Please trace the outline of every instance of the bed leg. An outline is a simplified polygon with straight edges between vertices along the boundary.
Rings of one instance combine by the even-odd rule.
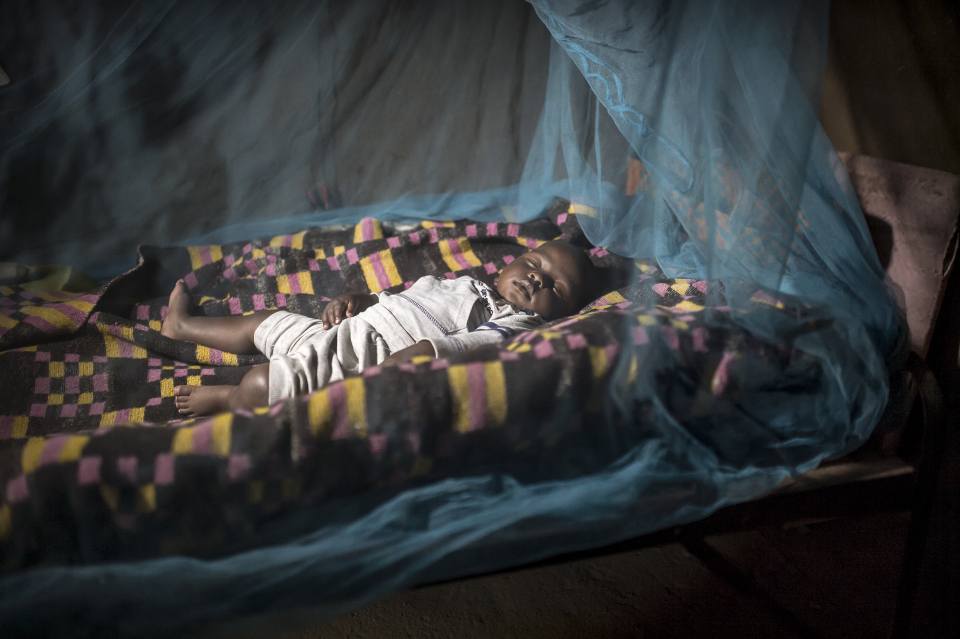
[[[911,618],[919,587],[922,564],[936,492],[943,449],[945,442],[945,432],[943,422],[943,397],[935,377],[932,372],[919,357],[912,352],[907,364],[918,387],[923,423],[921,444],[922,448],[912,500],[911,517],[904,548],[904,554],[893,621],[889,637],[893,639],[905,639],[909,636]]]
[[[820,634],[815,631],[756,584],[754,580],[700,537],[682,535],[679,541],[686,549],[711,571],[746,596],[764,603],[779,622],[792,632],[801,637],[820,638]]]

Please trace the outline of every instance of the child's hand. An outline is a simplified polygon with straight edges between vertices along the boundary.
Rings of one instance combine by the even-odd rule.
[[[321,317],[324,329],[328,330],[334,325],[339,323],[345,318],[352,317],[379,302],[377,295],[351,292],[347,292],[340,295],[331,300],[324,309]]]

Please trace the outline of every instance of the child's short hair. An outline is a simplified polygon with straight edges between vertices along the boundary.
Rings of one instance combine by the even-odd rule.
[[[602,280],[606,278],[599,277],[599,270],[584,250],[577,246],[563,239],[551,240],[551,244],[561,245],[574,259],[581,276],[583,287],[581,293],[581,299],[577,301],[578,306],[582,308],[592,301],[606,292],[598,290],[603,287]]]
[[[611,265],[598,266],[589,255],[587,251],[573,243],[562,239],[550,241],[555,244],[563,245],[575,260],[583,282],[582,299],[577,302],[581,308],[585,307],[590,303],[608,293],[628,285],[635,279],[636,266],[632,260],[617,256]]]

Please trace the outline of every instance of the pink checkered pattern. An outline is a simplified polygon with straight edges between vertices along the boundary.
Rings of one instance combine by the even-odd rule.
[[[34,385],[34,395],[46,396],[46,401],[38,401],[31,405],[30,417],[39,417],[56,416],[64,418],[102,414],[106,403],[93,401],[109,391],[109,382],[106,370],[107,356],[95,356],[83,362],[79,354],[64,354],[62,361],[54,360],[49,352],[37,352],[34,361],[47,364],[48,375],[44,377],[36,377]]]
[[[147,382],[154,385],[151,389],[154,395],[145,402],[147,407],[159,406],[164,400],[173,401],[172,397],[165,398],[161,396],[161,390],[162,380],[173,379],[174,385],[181,385],[186,383],[186,378],[190,376],[210,376],[215,374],[215,368],[188,364],[181,362],[165,360],[158,358],[148,358]]]

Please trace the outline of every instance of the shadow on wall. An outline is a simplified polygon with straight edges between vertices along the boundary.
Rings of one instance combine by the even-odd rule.
[[[893,228],[889,223],[880,218],[870,214],[864,213],[867,225],[873,244],[877,251],[880,263],[884,270],[888,269],[890,263],[893,247],[894,239]]]

